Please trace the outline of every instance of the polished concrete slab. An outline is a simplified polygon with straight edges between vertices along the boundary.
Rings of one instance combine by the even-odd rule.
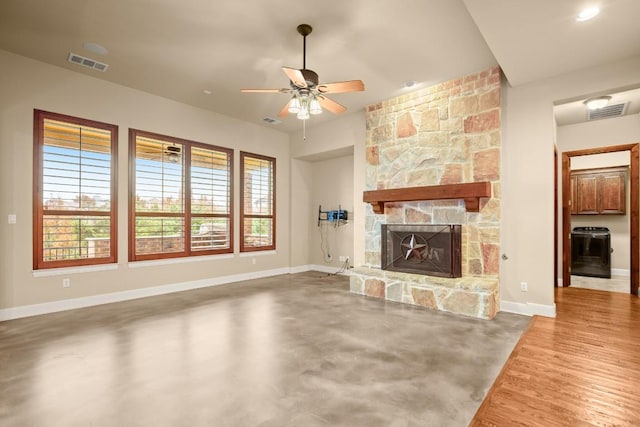
[[[10,321],[0,323],[0,426],[13,426],[311,426],[467,426],[530,318],[501,312],[491,322],[350,294],[348,278],[312,272],[262,279]]]

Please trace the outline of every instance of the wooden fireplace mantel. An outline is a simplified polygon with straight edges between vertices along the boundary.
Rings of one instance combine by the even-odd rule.
[[[383,214],[385,203],[390,202],[424,201],[433,200],[458,199],[464,199],[467,212],[479,212],[480,206],[480,198],[486,198],[491,197],[491,186],[490,182],[472,182],[474,183],[452,184],[402,188],[367,191],[363,192],[363,201],[371,204],[374,212],[377,214]]]

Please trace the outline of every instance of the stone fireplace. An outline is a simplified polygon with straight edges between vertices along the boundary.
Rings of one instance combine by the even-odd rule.
[[[493,68],[372,105],[367,110],[365,201],[367,205],[365,223],[365,264],[352,270],[351,289],[353,293],[486,319],[494,318],[499,306],[500,201],[500,69]],[[445,277],[383,268],[386,261],[382,259],[383,224],[432,226],[439,224],[460,224],[459,242],[460,246],[459,271]]]

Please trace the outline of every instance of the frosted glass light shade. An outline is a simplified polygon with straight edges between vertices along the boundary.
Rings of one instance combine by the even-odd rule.
[[[305,108],[301,108],[299,112],[297,114],[297,118],[301,120],[305,120],[309,118],[309,111]]]
[[[322,108],[318,99],[314,98],[310,102],[309,106],[309,110],[310,114],[316,115],[322,113]]]
[[[288,112],[292,114],[298,114],[300,110],[300,106],[301,108],[300,102],[297,97],[293,97],[290,101],[289,103]]]

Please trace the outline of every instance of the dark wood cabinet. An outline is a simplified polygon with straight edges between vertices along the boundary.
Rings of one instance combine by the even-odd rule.
[[[570,211],[571,215],[573,215],[577,214],[577,176],[576,176],[572,174],[571,177],[570,184],[571,182],[571,190],[570,207]]]
[[[622,167],[576,170],[571,171],[571,214],[576,215],[592,215],[609,214],[624,215],[626,212],[625,186],[628,167],[622,165]]]

